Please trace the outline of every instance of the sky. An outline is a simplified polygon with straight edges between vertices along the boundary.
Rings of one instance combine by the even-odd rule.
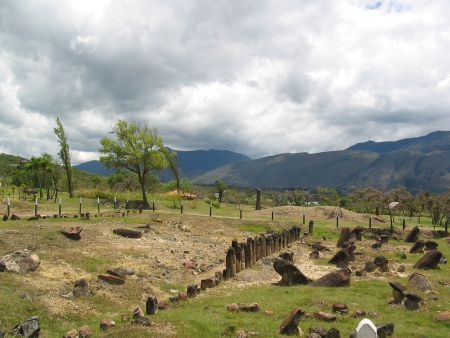
[[[141,0],[114,1],[100,0],[49,1],[33,0],[1,0],[0,5],[0,152],[30,157],[45,152],[56,155],[59,147],[53,131],[56,117],[60,117],[66,129],[74,164],[98,158],[99,139],[109,134],[118,118],[157,128],[167,146],[178,150],[225,149],[240,152],[254,158],[285,152],[316,152],[343,149],[355,143],[369,140],[384,141],[424,135],[435,130],[450,130],[450,0],[394,0],[390,1],[336,0],[197,0]]]

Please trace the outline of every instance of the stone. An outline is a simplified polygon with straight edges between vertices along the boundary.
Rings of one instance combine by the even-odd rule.
[[[212,278],[209,278],[201,280],[200,287],[201,290],[206,290],[208,288],[212,288],[216,285],[215,281],[216,280]]]
[[[167,301],[163,300],[161,301],[159,301],[158,304],[158,309],[160,310],[164,310],[168,309],[170,305]]]
[[[279,258],[283,259],[292,263],[294,262],[294,253],[292,252],[284,252],[279,255]]]
[[[440,313],[436,314],[435,318],[437,321],[441,321],[450,322],[450,310],[445,310],[447,311],[438,312]]]
[[[399,273],[404,273],[406,271],[406,267],[404,265],[400,265],[397,270]]]
[[[17,251],[13,253],[9,253],[0,258],[0,263],[5,271],[12,272],[20,273],[21,274],[36,270],[40,264],[40,259],[38,255],[27,250]]]
[[[366,271],[363,269],[359,269],[355,271],[355,275],[361,277],[367,276],[366,275]]]
[[[366,318],[361,321],[358,325],[356,329],[356,333],[355,337],[358,338],[378,338],[377,333],[377,329],[373,322]]]
[[[410,247],[409,253],[423,253],[423,249],[425,245],[425,242],[420,240],[417,240],[411,248]]]
[[[431,283],[426,276],[420,273],[414,272],[409,276],[408,283],[408,289],[412,289],[424,292],[427,291],[432,290],[433,288]]]
[[[62,234],[66,237],[72,240],[80,240],[81,238],[81,234],[82,228],[78,226],[77,227],[73,227],[65,228],[61,230],[61,234]]]
[[[40,333],[40,325],[39,320],[37,316],[35,316],[28,319],[22,323],[15,326],[11,331],[12,334],[22,336],[26,338],[35,338],[39,337]]]
[[[350,237],[352,239],[356,239],[354,240],[361,241],[362,239],[362,233],[364,232],[364,228],[360,226],[357,226],[351,230]]]
[[[382,247],[382,243],[378,241],[376,242],[371,245],[371,248],[376,249],[378,249]]]
[[[6,270],[6,264],[4,262],[0,261],[0,272],[5,272]]]
[[[78,338],[78,331],[75,329],[73,329],[69,331],[64,335],[64,338]]]
[[[124,279],[117,276],[112,275],[108,274],[100,274],[98,277],[98,279],[113,285],[121,285],[125,283],[125,281]]]
[[[327,247],[323,245],[319,242],[313,242],[311,246],[312,246],[313,250],[318,251],[329,251],[331,250]]]
[[[280,334],[287,335],[297,335],[299,334],[299,330],[298,326],[299,322],[306,312],[300,308],[294,308],[283,321],[279,329]]]
[[[385,234],[381,234],[380,237],[380,244],[387,244],[389,241],[389,235]]]
[[[3,215],[3,219],[2,217],[3,221],[7,221],[8,219],[8,215],[4,214],[6,215]]]
[[[413,243],[417,241],[420,231],[418,226],[415,226],[408,234],[405,239],[405,241],[409,243]]]
[[[320,327],[313,327],[309,329],[310,335],[315,335],[312,337],[316,337],[316,336],[320,338],[325,336],[327,333],[327,329]]]
[[[337,303],[332,305],[332,310],[333,312],[337,312],[343,315],[348,313],[348,308],[346,304],[343,304]]]
[[[335,315],[328,313],[320,311],[319,311],[314,314],[315,318],[319,319],[320,320],[328,322],[335,321],[337,317]]]
[[[404,302],[404,305],[406,309],[413,311],[419,309],[420,305],[420,301],[422,301],[422,298],[416,294],[408,293],[407,295],[406,293],[406,298]]]
[[[234,249],[231,245],[228,250],[226,256],[226,268],[227,272],[226,276],[230,278],[232,278],[236,277],[236,272],[237,274],[236,267],[236,254]]]
[[[88,282],[84,279],[80,279],[76,281],[74,287],[72,291],[73,296],[76,298],[90,295],[89,287]]]
[[[395,304],[401,304],[404,298],[404,293],[402,292],[406,289],[400,283],[396,282],[389,282],[389,285],[392,287],[393,291],[393,299],[394,297],[393,303]]]
[[[388,272],[389,271],[388,264],[388,260],[382,255],[380,255],[376,257],[375,256],[374,263],[380,271],[384,272]]]
[[[311,260],[312,259],[318,259],[320,258],[320,254],[319,251],[314,251],[312,252],[311,252],[309,256]]]
[[[280,284],[285,285],[304,284],[308,284],[311,280],[307,277],[292,263],[283,259],[275,258],[273,262],[273,266],[275,271],[282,277]]]
[[[145,316],[144,315],[141,309],[138,306],[133,312],[133,319],[131,323],[134,325],[147,326],[145,327],[151,326],[151,322],[150,319]]]
[[[92,336],[92,332],[89,326],[88,325],[84,325],[80,327],[79,332],[79,338],[88,338]]]
[[[11,214],[10,219],[10,220],[14,220],[12,221],[16,220],[20,220],[21,218],[15,214]]]
[[[341,338],[341,335],[339,330],[333,327],[328,330],[323,338]]]
[[[171,304],[178,304],[179,302],[179,297],[177,296],[173,296],[169,297],[169,300]]]
[[[440,262],[441,259],[443,255],[440,251],[436,250],[432,250],[428,252],[414,265],[414,268],[421,269],[432,269],[436,267]]]
[[[121,228],[117,228],[119,229],[114,229],[113,232],[114,233],[121,236],[128,238],[141,238],[142,236],[142,232],[137,230]]]
[[[198,285],[194,284],[190,284],[192,285],[188,285],[187,290],[187,295],[189,298],[193,298],[194,297],[198,294],[199,290],[198,289]]]
[[[425,244],[425,250],[428,251],[432,250],[436,250],[438,246],[438,243],[434,241],[426,241]]]
[[[247,304],[237,303],[227,304],[227,309],[231,311],[253,312],[258,312],[260,311],[260,307],[258,303],[251,303]]]
[[[116,267],[118,268],[111,268],[106,270],[107,273],[121,278],[123,279],[127,276],[136,274],[135,273],[135,270],[130,268]]]
[[[341,268],[346,267],[351,260],[355,258],[354,257],[353,253],[357,246],[351,245],[346,248],[343,248],[338,251],[329,261],[329,263],[334,264]]]
[[[180,292],[178,295],[178,300],[187,300],[188,298],[188,294],[185,292]]]
[[[359,309],[355,311],[352,315],[353,318],[357,318],[366,316],[366,312],[363,310]]]
[[[106,331],[114,327],[115,327],[115,322],[113,320],[109,319],[105,319],[100,322],[100,329],[104,331]]]
[[[350,239],[350,229],[346,227],[343,227],[341,231],[340,236],[337,243],[337,247],[341,248],[345,246],[343,245],[348,242]]]
[[[365,271],[368,272],[374,272],[376,270],[377,266],[374,262],[366,262],[365,265]]]
[[[317,287],[345,287],[350,285],[350,280],[351,270],[348,268],[345,268],[333,271],[312,282],[311,285]]]
[[[157,298],[153,296],[149,296],[147,299],[146,304],[146,314],[149,315],[153,315],[157,313],[159,308],[158,306],[158,302]]]
[[[254,331],[246,331],[242,329],[236,331],[235,336],[237,338],[247,338],[251,337],[259,335],[258,334],[258,333]]]
[[[378,338],[384,338],[390,336],[392,336],[394,331],[394,324],[392,323],[384,323],[382,324],[376,325],[377,332],[378,336]]]

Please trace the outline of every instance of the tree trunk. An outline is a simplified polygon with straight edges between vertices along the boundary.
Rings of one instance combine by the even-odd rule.
[[[149,206],[145,189],[145,174],[138,173],[138,176],[141,187],[142,196],[143,202],[143,206],[144,208],[148,208]]]

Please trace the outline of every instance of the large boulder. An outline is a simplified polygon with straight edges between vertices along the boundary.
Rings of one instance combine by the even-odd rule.
[[[340,249],[329,261],[329,263],[334,264],[339,268],[346,267],[350,261],[354,260],[354,251],[357,247],[354,245],[350,245],[350,246]]]
[[[2,266],[5,271],[20,273],[26,273],[30,271],[35,271],[40,264],[40,260],[38,255],[27,250],[22,250],[24,251],[19,251],[12,253],[7,254],[0,258],[0,266]]]
[[[34,316],[20,324],[16,325],[11,331],[11,333],[15,335],[19,335],[26,338],[35,338],[39,337],[40,331],[40,327],[39,320],[37,316]]]
[[[406,242],[411,243],[415,243],[418,239],[418,238],[420,231],[418,226],[415,226],[409,233],[405,239]]]
[[[283,259],[275,258],[273,262],[273,266],[276,272],[281,275],[282,279],[281,278],[280,284],[286,285],[299,284],[308,284],[311,280],[307,277],[292,263]]]
[[[409,252],[412,253],[423,253],[423,249],[425,245],[425,242],[421,240],[419,240],[414,243],[414,245],[410,248]]]
[[[427,252],[414,266],[414,268],[421,269],[432,269],[436,267],[440,262],[441,259],[443,255],[440,251],[436,250],[434,250]]]
[[[283,321],[279,329],[280,334],[287,335],[299,335],[299,331],[298,326],[299,322],[306,312],[300,308],[294,308],[289,314]]]
[[[72,240],[80,240],[81,238],[81,234],[82,228],[78,226],[74,227],[71,227],[62,229],[61,232],[64,236]]]
[[[348,268],[344,268],[331,272],[312,282],[311,285],[317,287],[345,287],[350,285],[350,280],[351,270]]]
[[[389,271],[388,264],[388,260],[382,255],[380,255],[376,257],[375,256],[374,263],[380,271],[385,272]]]
[[[344,247],[345,243],[347,243],[350,239],[351,232],[349,228],[345,227],[341,230],[340,236],[337,243],[337,247],[341,248]]]
[[[412,289],[424,292],[432,290],[432,285],[426,276],[420,273],[414,272],[409,276],[408,285],[407,284],[408,289]]]

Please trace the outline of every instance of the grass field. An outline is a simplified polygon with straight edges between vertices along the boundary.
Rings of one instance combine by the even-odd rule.
[[[380,250],[394,264],[405,264],[408,274],[389,273],[354,279],[348,288],[315,288],[308,286],[281,287],[273,285],[267,280],[246,282],[239,279],[226,282],[191,299],[151,317],[154,325],[149,329],[130,325],[128,320],[122,320],[123,314],[130,315],[134,307],[145,307],[145,295],[154,294],[165,300],[173,289],[182,290],[192,281],[197,281],[224,267],[224,263],[217,260],[224,252],[230,240],[279,228],[287,224],[302,223],[299,215],[276,215],[273,223],[269,212],[258,212],[251,206],[244,206],[244,219],[239,221],[239,210],[232,204],[213,209],[213,217],[209,217],[209,204],[202,202],[185,202],[183,216],[166,201],[159,201],[156,214],[147,209],[142,215],[135,213],[123,218],[97,217],[82,221],[75,218],[10,221],[0,223],[0,256],[9,251],[30,248],[37,252],[43,262],[37,271],[22,275],[0,272],[0,330],[4,330],[34,315],[40,316],[43,337],[61,337],[69,330],[88,323],[97,337],[223,337],[234,328],[258,332],[258,337],[278,337],[278,327],[286,315],[295,307],[301,307],[309,314],[319,311],[331,312],[331,305],[336,302],[348,304],[351,314],[358,309],[375,312],[370,318],[376,323],[391,322],[395,324],[394,337],[446,337],[450,331],[450,324],[434,321],[437,311],[450,310],[450,287],[437,282],[450,279],[450,265],[441,265],[439,269],[424,272],[430,280],[438,294],[438,300],[427,299],[420,311],[407,311],[403,307],[388,305],[391,289],[387,282],[393,279],[407,285],[407,275],[415,270],[411,267],[421,255],[408,255],[403,261],[397,253],[406,247],[404,241],[391,239],[389,249]],[[111,286],[97,281],[95,277],[109,267],[126,263],[136,268],[138,275],[121,286]],[[299,324],[306,334],[311,326],[338,327],[343,338],[348,336],[362,318],[338,315],[337,322],[323,323],[312,317],[304,318]],[[315,219],[315,232],[311,240],[321,240],[332,249],[335,245],[339,233],[334,219]],[[154,224],[154,230],[141,242],[113,237],[110,233],[113,227],[134,227],[148,222]],[[60,295],[68,291],[75,280],[82,276],[89,280],[94,295],[69,301]],[[179,265],[184,256],[203,258],[205,262],[211,261],[212,266],[198,275],[187,274]],[[234,313],[227,310],[226,305],[235,302],[257,302],[263,310],[273,311],[272,316],[264,313]],[[174,231],[170,227],[171,221],[184,222],[193,227],[190,233],[177,233],[177,246],[172,246],[175,255],[173,259],[166,247]],[[84,227],[82,240],[78,242],[69,241],[61,237],[58,230],[67,225],[80,225]],[[32,214],[33,203],[13,200],[12,211],[21,214]],[[63,212],[76,214],[78,210],[78,200],[63,199]],[[118,326],[106,333],[100,331],[99,322],[105,318],[113,318]],[[58,206],[51,202],[42,202],[42,213],[53,214]],[[83,212],[96,213],[96,201],[85,199]],[[440,238],[438,248],[450,258],[449,243]],[[339,226],[367,225],[362,217],[363,222],[341,220]],[[317,265],[330,269],[326,258],[302,264]],[[422,219],[422,229],[433,229],[427,217]],[[299,253],[310,250],[304,245],[291,247]],[[112,212],[112,205],[102,205],[102,212]],[[265,270],[259,262],[254,275]],[[390,227],[387,222],[375,226]],[[208,250],[215,251],[211,257],[207,256]],[[161,219],[162,223],[154,223],[155,218]],[[407,221],[408,228],[416,223]],[[401,228],[397,218],[395,228]],[[369,251],[367,259],[376,253]]]

